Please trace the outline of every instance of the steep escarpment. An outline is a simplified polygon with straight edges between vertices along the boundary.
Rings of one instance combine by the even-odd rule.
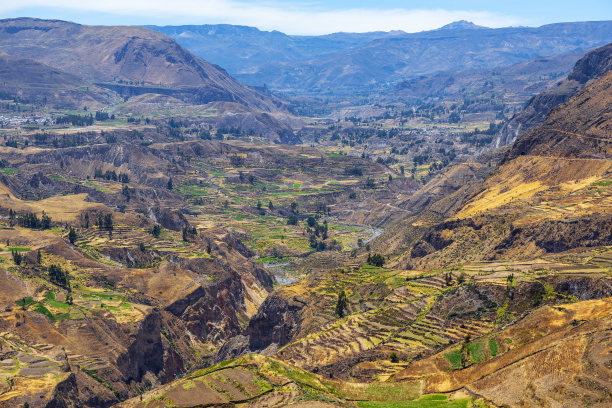
[[[578,61],[566,79],[560,82],[557,87],[534,96],[527,104],[525,108],[506,123],[494,140],[494,147],[498,147],[511,144],[517,137],[542,123],[548,113],[557,106],[567,101],[582,90],[592,81],[600,77],[612,68],[612,45],[607,45],[590,52]]]

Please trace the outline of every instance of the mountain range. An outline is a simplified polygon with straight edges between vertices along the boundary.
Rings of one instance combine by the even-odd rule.
[[[272,89],[296,93],[332,94],[383,87],[390,83],[449,70],[487,69],[515,64],[543,56],[549,56],[593,48],[607,43],[612,36],[612,21],[559,23],[535,28],[527,27],[514,27],[494,29],[476,26],[467,22],[452,24],[437,30],[414,33],[397,32],[360,34],[340,33],[323,36],[292,36],[277,32],[266,32],[250,27],[220,25],[150,27],[168,35],[198,55],[223,65],[237,78],[250,85],[266,85]]]

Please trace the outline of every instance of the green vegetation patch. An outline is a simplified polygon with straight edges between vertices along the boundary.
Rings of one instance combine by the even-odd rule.
[[[17,301],[16,304],[19,306],[29,306],[29,305],[34,303],[34,301],[32,297],[27,297]]]
[[[6,175],[11,175],[15,174],[18,170],[13,168],[1,168],[0,171],[1,172]]]
[[[184,185],[180,185],[177,189],[179,193],[185,196],[199,196],[208,195],[210,194],[208,189],[204,187],[197,184],[186,184]]]
[[[31,248],[27,247],[8,247],[8,251],[13,252],[27,252],[31,251]]]
[[[53,315],[46,307],[41,304],[37,304],[35,308],[32,309],[33,311],[41,313],[45,315],[51,320],[53,321],[54,320],[54,316]]]
[[[489,341],[489,348],[491,356],[495,357],[498,353],[498,346],[496,341],[494,338],[490,338]]]
[[[46,303],[50,306],[56,308],[64,309],[69,307],[71,306],[65,303],[53,300],[47,300]]]
[[[350,394],[350,397],[355,397],[358,399],[363,399],[383,401],[387,404],[403,403],[411,399],[419,396],[419,385],[415,383],[370,383],[364,390],[356,395],[351,395],[353,394],[349,388],[342,390]],[[374,407],[387,406],[387,405],[373,405]],[[396,405],[388,405],[389,406],[393,407]]]
[[[467,347],[473,361],[477,363],[482,362],[484,359],[484,346],[482,343],[478,342],[472,342],[467,345]]]
[[[460,351],[458,350],[454,350],[452,351],[444,354],[445,357],[454,369],[459,369],[463,367],[462,364],[462,356]]]
[[[358,406],[362,408],[468,408],[470,405],[471,399],[468,398],[464,399],[449,400],[446,395],[429,395],[412,401],[390,402],[376,402],[372,401],[364,402],[359,402]]]

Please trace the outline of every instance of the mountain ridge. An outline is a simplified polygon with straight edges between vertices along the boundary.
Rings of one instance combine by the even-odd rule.
[[[192,102],[202,104],[214,101],[237,102],[265,111],[278,110],[281,103],[240,84],[221,68],[195,56],[167,36],[146,28],[134,26],[89,26],[57,20],[20,18],[0,20],[0,50],[17,57],[33,59],[93,82],[123,84],[127,86],[150,85],[187,91]]]
[[[345,41],[326,45],[326,37],[285,36],[282,44],[257,45],[257,58],[254,62],[248,38],[235,39],[225,37],[221,46],[214,45],[219,37],[202,35],[198,41],[191,39],[188,44],[179,38],[180,32],[176,27],[155,28],[167,33],[197,53],[207,53],[212,56],[222,47],[233,46],[236,52],[231,58],[225,57],[224,64],[239,79],[250,85],[266,85],[272,89],[290,92],[321,92],[327,94],[353,90],[377,89],[391,82],[447,70],[485,69],[518,63],[541,56],[560,54],[605,45],[612,34],[612,21],[549,24],[539,27],[521,27],[437,30],[414,33],[387,33],[361,34],[362,41],[351,40],[351,34],[342,33],[334,34],[334,38]],[[301,54],[299,41],[317,50],[308,54]],[[290,57],[279,58],[275,57],[281,50]]]

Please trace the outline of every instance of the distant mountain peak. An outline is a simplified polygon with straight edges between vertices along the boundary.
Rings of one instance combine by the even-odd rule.
[[[443,26],[437,30],[464,30],[473,29],[471,30],[480,29],[485,29],[489,27],[481,26],[477,25],[471,22],[464,20],[459,20],[461,21],[456,21]]]

